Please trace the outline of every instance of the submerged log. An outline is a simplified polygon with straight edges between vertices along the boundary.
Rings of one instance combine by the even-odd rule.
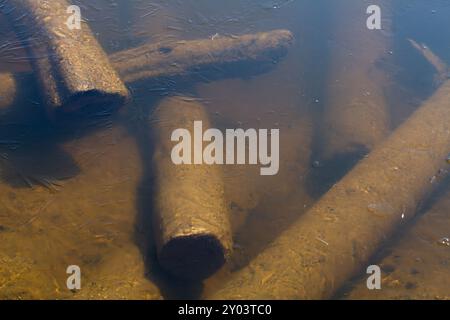
[[[88,112],[92,109],[103,108],[113,109],[123,104],[128,96],[128,91],[109,62],[108,58],[87,25],[83,24],[80,29],[70,28],[66,24],[70,15],[66,12],[70,4],[64,0],[43,1],[29,0],[1,0],[2,11],[8,16],[20,39],[29,50],[35,72],[42,87],[42,93],[47,106],[51,112],[70,111],[83,109]]]
[[[198,68],[229,63],[250,61],[259,62],[271,62],[275,61],[284,55],[293,42],[293,34],[286,30],[273,30],[275,31],[237,36],[220,36],[215,38],[186,41],[166,42],[145,45],[110,55],[111,62],[125,82],[130,82],[142,79],[172,76],[181,76],[191,73],[194,68]]]
[[[275,240],[266,250],[261,253],[246,267],[234,274],[229,282],[212,297],[221,299],[309,299],[328,298],[350,278],[365,267],[370,257],[391,234],[400,223],[414,216],[421,202],[434,186],[435,174],[444,166],[450,144],[450,81],[446,81],[435,94],[384,142],[378,146],[349,173],[327,193],[302,217]]]
[[[371,4],[381,6],[382,30],[371,30],[366,27],[366,20],[370,16],[365,13],[368,5],[365,1],[353,0],[340,4],[335,12],[337,19],[335,24],[339,26],[333,29],[334,46],[328,78],[327,103],[325,110],[322,129],[324,139],[321,154],[324,160],[331,160],[337,156],[354,155],[359,157],[365,154],[386,137],[389,131],[389,112],[383,90],[388,78],[387,73],[379,68],[380,61],[388,55],[391,40],[389,39],[390,25],[390,1],[372,1]]]
[[[120,75],[123,81],[130,82],[154,78],[187,75],[196,68],[239,62],[245,62],[272,63],[283,57],[293,42],[293,34],[286,30],[274,30],[274,31],[231,37],[220,37],[213,40],[205,39],[168,43],[168,42],[143,45],[139,47],[115,53],[109,56],[112,65]],[[14,96],[14,92],[4,92],[9,96]]]
[[[183,212],[185,216],[179,226],[187,219],[195,222],[197,229],[189,229],[190,235],[182,239],[176,232],[185,232],[181,228],[170,230],[180,221],[174,220],[174,224],[161,231],[164,236],[160,242],[160,260],[167,269],[180,276],[195,278],[203,278],[217,270],[227,258],[231,249],[231,233],[224,201],[222,181],[218,169],[210,166],[195,166],[191,168],[173,168],[176,175],[185,174],[190,177],[184,184],[161,176],[161,182],[156,185],[163,190],[186,190],[186,198],[177,199],[178,192],[171,195],[173,202],[161,201],[159,214],[169,216],[177,212],[172,211],[181,200],[188,204],[199,195],[203,197],[197,206],[185,208],[193,211]],[[188,41],[173,44],[172,54],[166,53],[167,43],[162,44],[148,45],[114,54],[110,56],[112,64],[123,78],[129,81],[136,81],[150,77],[179,76],[188,75],[194,68],[226,63],[245,62],[272,63],[284,55],[291,44],[293,37],[289,31],[279,30],[270,32],[235,37]],[[167,111],[161,111],[163,116],[172,112],[175,120],[186,112],[193,111],[192,116],[199,115],[206,123],[207,119],[201,106],[182,101],[172,99],[165,103]],[[163,160],[155,161],[155,166],[170,173],[172,169],[164,164]],[[157,135],[167,131],[162,124],[156,124],[153,129]],[[203,217],[194,221],[196,214]],[[174,108],[182,108],[175,112]]]
[[[231,232],[227,207],[225,202],[223,181],[221,169],[218,165],[196,164],[173,164],[171,157],[172,149],[174,145],[170,138],[174,129],[182,128],[192,130],[195,121],[202,121],[204,127],[210,127],[208,117],[202,105],[194,101],[180,97],[173,97],[165,100],[160,104],[153,115],[154,119],[151,130],[154,141],[153,170],[155,176],[154,207],[154,225],[159,262],[168,271],[177,277],[199,279],[206,278],[222,266],[230,254],[232,245]]]
[[[401,237],[392,242],[378,254],[374,262],[382,271],[381,290],[367,290],[367,279],[368,275],[364,272],[340,297],[347,299],[408,300],[450,300],[450,249],[450,217],[448,213],[450,206],[450,191],[448,182],[442,184],[447,189],[439,190],[438,195],[433,195],[433,205],[414,221],[412,221],[413,225],[402,233]]]

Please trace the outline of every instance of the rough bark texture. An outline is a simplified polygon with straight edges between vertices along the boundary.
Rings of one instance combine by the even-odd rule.
[[[277,30],[269,32],[232,37],[221,37],[214,40],[206,39],[168,43],[162,43],[148,44],[135,48],[118,52],[109,56],[112,65],[120,75],[123,81],[130,82],[152,78],[187,75],[196,68],[205,67],[243,61],[258,62],[272,62],[284,56],[294,40],[292,34],[286,30]],[[10,92],[7,86],[3,90],[7,96],[14,96],[14,92]],[[51,77],[44,81],[44,86],[50,85]],[[56,92],[50,88],[50,96]],[[5,77],[12,77],[12,75],[5,75]],[[6,107],[7,103],[1,104]]]
[[[108,58],[95,38],[88,25],[83,23],[80,29],[70,29],[66,24],[71,14],[66,12],[70,4],[64,0],[1,0],[2,10],[10,19],[20,38],[29,50],[35,71],[42,87],[42,93],[47,106],[51,112],[98,109],[102,108],[113,109],[123,104],[128,96],[127,89],[109,62]]]
[[[293,40],[293,34],[286,30],[275,30],[275,31],[231,37],[219,37],[212,39],[207,39],[150,44],[110,55],[110,60],[125,82],[129,82],[147,78],[152,78],[166,76],[182,76],[192,72],[194,68],[244,61],[271,62],[283,56],[291,45]]]
[[[223,299],[244,299],[261,298],[284,299],[313,299],[330,297],[349,278],[366,266],[369,258],[386,238],[392,233],[399,224],[413,216],[422,200],[432,188],[435,175],[445,165],[450,143],[450,115],[448,111],[450,98],[450,81],[447,81],[434,95],[384,142],[378,146],[345,177],[323,196],[316,205],[287,230],[245,268],[235,274],[229,282],[212,297]]]
[[[402,233],[401,237],[382,250],[380,259],[374,260],[375,264],[380,266],[382,273],[381,286],[382,290],[367,290],[367,276],[365,272],[345,291],[341,297],[346,299],[409,300],[450,300],[450,252],[449,248],[450,216],[447,211],[450,206],[450,192],[443,192],[436,203],[420,217],[414,223],[406,232]]]
[[[172,162],[171,155],[172,148],[177,143],[171,141],[172,131],[179,128],[185,128],[190,131],[192,138],[194,121],[202,121],[205,129],[210,127],[209,120],[203,106],[192,100],[186,100],[181,97],[173,97],[165,100],[159,105],[153,116],[155,120],[151,130],[155,141],[155,148],[153,158],[153,164],[155,177],[154,208],[154,227],[157,239],[157,247],[160,264],[167,270],[178,277],[189,278],[205,278],[219,269],[228,258],[232,246],[231,233],[227,206],[225,202],[223,180],[220,165],[194,164],[186,164],[176,165]]]

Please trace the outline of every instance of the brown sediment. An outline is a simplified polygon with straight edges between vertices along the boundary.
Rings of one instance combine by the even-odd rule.
[[[165,100],[158,106],[153,116],[155,121],[151,129],[154,141],[153,168],[155,177],[154,204],[154,226],[159,260],[161,265],[168,271],[177,277],[200,279],[209,276],[222,266],[230,254],[232,245],[231,234],[228,212],[225,201],[222,174],[219,165],[193,164],[185,164],[175,165],[171,159],[171,151],[175,144],[170,139],[173,130],[184,127],[192,133],[194,121],[203,121],[203,128],[210,128],[210,123],[207,115],[202,105],[191,99],[187,100],[182,97],[172,97]]]
[[[450,206],[450,192],[443,192],[437,202],[408,228],[395,243],[382,250],[381,255],[384,258],[375,260],[374,264],[379,265],[381,269],[381,290],[368,290],[366,284],[368,275],[364,273],[362,277],[352,283],[352,288],[343,293],[342,298],[349,299],[429,299],[450,300],[450,243],[445,240],[450,238],[450,216],[447,211]]]
[[[19,37],[28,49],[36,73],[42,88],[42,93],[47,106],[51,112],[58,111],[71,111],[83,109],[89,113],[89,109],[102,108],[113,109],[123,104],[128,96],[127,90],[92,33],[88,25],[83,23],[80,29],[70,29],[66,24],[70,16],[67,12],[70,3],[64,0],[49,1],[21,0],[6,0],[2,2],[4,11],[9,17]]]
[[[283,56],[294,40],[292,33],[286,30],[275,30],[275,31],[237,36],[219,36],[215,38],[196,40],[167,42],[145,45],[132,49],[110,55],[111,62],[125,82],[130,82],[142,79],[169,76],[182,76],[190,73],[196,68],[243,61],[272,62]]]
[[[450,143],[450,114],[447,109],[450,98],[450,81],[446,81],[435,94],[385,141],[379,145],[348,174],[317,202],[315,206],[290,227],[251,262],[248,266],[234,274],[231,280],[211,298],[230,299],[252,299],[256,298],[289,299],[309,299],[328,298],[350,278],[367,266],[368,261],[383,241],[389,237],[400,223],[411,218],[435,184],[434,177],[442,166],[447,165],[445,161]]]
[[[132,236],[135,232],[137,195],[136,191],[141,179],[141,169],[139,153],[133,136],[129,135],[124,127],[118,124],[110,128],[102,128],[90,134],[64,143],[61,148],[71,155],[80,168],[80,174],[70,180],[60,181],[57,190],[51,192],[44,187],[36,186],[32,189],[28,188],[15,188],[2,181],[0,185],[0,236],[2,240],[0,254],[0,299],[126,299],[161,299],[161,294],[156,284],[145,276],[149,270],[142,257],[142,253]],[[79,265],[82,273],[82,290],[72,293],[66,286],[66,268],[70,265]]]
[[[373,1],[369,4],[381,6],[382,30],[369,30],[366,25],[366,20],[369,16],[366,12],[368,5],[365,1],[353,0],[339,5],[333,10],[334,16],[332,36],[334,40],[330,49],[332,53],[329,72],[327,78],[327,96],[322,128],[323,135],[322,156],[326,161],[337,155],[353,154],[360,155],[370,150],[387,136],[389,129],[389,112],[383,90],[388,80],[387,72],[380,67],[381,60],[389,56],[391,42],[389,33],[391,29],[390,1]]]
[[[13,102],[15,98],[16,92],[16,85],[15,80],[12,74],[10,73],[0,73],[0,111],[3,109],[8,108]]]

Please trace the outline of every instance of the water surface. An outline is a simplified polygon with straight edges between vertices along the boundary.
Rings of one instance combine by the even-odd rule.
[[[338,137],[330,139],[323,124],[327,108],[338,100],[337,95],[348,96],[354,83],[343,83],[339,90],[332,90],[336,70],[345,65],[351,66],[363,59],[347,45],[360,31],[351,29],[340,34],[341,21],[356,21],[362,18],[340,8],[345,1],[247,0],[212,1],[208,0],[158,1],[136,0],[77,0],[83,15],[108,54],[150,42],[173,41],[245,34],[280,29],[290,29],[296,39],[287,56],[269,69],[259,73],[233,72],[233,77],[210,77],[210,73],[181,82],[170,79],[129,84],[134,100],[116,116],[106,119],[92,119],[74,131],[56,126],[46,118],[35,79],[25,51],[4,16],[0,16],[0,72],[15,74],[17,82],[15,105],[0,110],[0,240],[0,299],[42,299],[123,298],[127,299],[200,298],[212,292],[228,278],[230,273],[243,267],[301,215],[369,151],[370,145],[348,154]],[[227,265],[204,283],[188,283],[171,278],[160,269],[156,260],[150,222],[151,198],[149,116],[160,99],[172,94],[185,94],[202,99],[215,128],[280,128],[280,171],[276,176],[263,177],[256,166],[225,166],[224,173],[226,200],[229,205],[235,243],[233,256]],[[382,89],[388,120],[386,137],[436,90],[436,71],[407,40],[412,39],[428,47],[445,62],[450,63],[450,2],[442,0],[392,1],[392,11],[383,21],[392,27],[384,37],[391,42],[380,59],[372,62],[377,71],[383,73],[383,82],[366,71],[357,75],[358,82]],[[443,173],[441,190],[427,202],[417,219],[402,226],[396,236],[385,243],[372,261],[383,269],[383,290],[372,292],[365,287],[365,274],[351,280],[336,298],[448,299],[450,290],[450,248],[439,240],[450,237],[448,186]],[[66,267],[73,264],[80,265],[83,273],[83,290],[73,292],[66,289]],[[326,145],[338,145],[343,157],[324,157]]]

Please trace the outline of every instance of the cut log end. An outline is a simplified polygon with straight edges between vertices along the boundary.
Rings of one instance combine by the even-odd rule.
[[[175,277],[194,280],[203,279],[210,276],[223,266],[227,259],[227,251],[220,240],[213,234],[206,234],[190,234],[173,238],[162,247],[159,256],[159,262],[164,269]]]
[[[190,74],[194,69],[207,68],[213,65],[219,65],[248,62],[263,64],[276,62],[286,55],[294,40],[293,34],[287,30],[274,30],[274,31],[238,36],[222,36],[213,40],[209,39],[150,44],[112,54],[110,58],[111,63],[125,82],[133,82],[147,78],[168,77],[181,77]]]
[[[91,91],[80,92],[70,97],[70,99],[63,105],[59,108],[58,112],[63,113],[81,113],[85,115],[99,113],[97,112],[113,111],[119,108],[125,104],[128,100],[128,94],[112,93],[107,93],[102,91],[96,90],[89,90]]]
[[[153,225],[155,229],[156,243],[159,262],[162,267],[171,274],[179,278],[194,280],[201,280],[211,275],[222,266],[230,254],[232,246],[232,241],[228,210],[224,196],[224,190],[221,167],[204,164],[192,165],[174,165],[171,156],[171,151],[174,145],[170,138],[174,130],[181,128],[192,130],[195,121],[202,121],[204,128],[211,127],[208,115],[203,105],[195,101],[187,101],[188,97],[171,97],[163,100],[158,106],[153,115],[154,119],[161,120],[153,123],[150,129],[154,142],[154,150],[152,162],[155,179]],[[192,152],[186,149],[182,152]]]
[[[7,15],[18,36],[26,47],[30,58],[33,62],[33,68],[41,88],[43,99],[52,118],[56,118],[52,113],[66,113],[83,110],[83,112],[94,113],[101,108],[102,111],[116,109],[124,103],[128,96],[127,89],[111,65],[109,60],[88,25],[75,32],[66,27],[68,1],[64,0],[43,1],[25,0],[7,1],[9,7]]]

